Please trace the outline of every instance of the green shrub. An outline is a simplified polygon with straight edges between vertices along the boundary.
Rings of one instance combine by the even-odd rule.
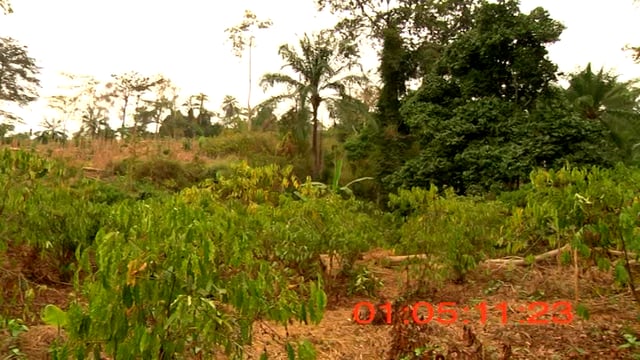
[[[463,281],[466,273],[475,267],[478,261],[493,255],[495,241],[499,236],[501,228],[505,221],[506,208],[502,203],[494,201],[478,201],[474,198],[457,196],[450,188],[440,196],[436,187],[432,186],[429,191],[423,189],[401,190],[397,194],[390,194],[389,207],[404,220],[400,228],[400,240],[396,246],[400,252],[411,254],[428,254],[432,256],[429,268],[425,268],[431,275],[421,274],[426,278],[431,277],[445,279],[449,278],[455,281]]]

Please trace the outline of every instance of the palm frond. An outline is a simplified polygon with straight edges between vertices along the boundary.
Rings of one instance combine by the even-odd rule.
[[[304,87],[304,84],[290,76],[285,74],[277,73],[266,73],[262,78],[260,83],[262,87],[266,90],[268,87],[272,87],[279,84],[286,85],[289,90],[295,90]]]

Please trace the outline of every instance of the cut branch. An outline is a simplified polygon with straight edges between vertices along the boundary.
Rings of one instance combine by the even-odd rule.
[[[564,251],[570,251],[570,245],[568,244],[560,248],[535,256],[533,259],[528,259],[520,257],[510,257],[499,259],[490,259],[483,262],[482,264],[491,265],[528,265],[532,263],[538,262],[558,255]]]

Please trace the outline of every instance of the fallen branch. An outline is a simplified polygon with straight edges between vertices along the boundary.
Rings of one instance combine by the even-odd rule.
[[[485,265],[490,266],[504,266],[508,265],[523,266],[542,261],[556,256],[565,251],[571,251],[571,245],[567,244],[560,248],[549,251],[536,256],[531,259],[516,256],[512,256],[496,259],[489,259],[480,263],[479,266]],[[391,266],[400,264],[406,261],[419,260],[426,260],[434,257],[427,254],[415,254],[411,255],[397,255],[375,256],[374,260],[384,262]],[[341,259],[334,257],[332,258],[328,255],[322,253],[321,258],[326,270],[335,270],[336,266],[340,266]],[[613,255],[623,256],[625,254],[621,251],[615,250],[606,250]],[[628,264],[633,265],[640,263],[632,259],[628,259]],[[636,254],[630,253],[626,255],[635,257]]]
[[[423,260],[431,258],[432,256],[425,254],[416,254],[414,255],[390,256],[381,257],[377,259],[388,263],[391,265],[395,265],[405,261],[418,260]],[[530,263],[526,258],[512,256],[514,257],[507,257],[499,259],[489,259],[480,264],[495,265],[526,265]],[[537,262],[543,260],[553,257],[564,251],[569,250],[570,246],[567,244],[561,248],[538,255],[534,257],[533,262]]]
[[[536,256],[531,260],[519,257],[514,257],[498,259],[492,259],[486,260],[481,264],[494,265],[526,265],[540,261],[559,255],[561,252],[570,250],[570,245],[568,244],[560,248],[550,251]]]
[[[393,256],[388,256],[381,259],[383,259],[388,262],[392,264],[396,264],[409,260],[414,260],[418,259],[422,260],[430,258],[429,257],[429,255],[425,254],[419,254],[415,255]]]
[[[609,254],[619,256],[623,256],[626,254],[622,251],[610,249],[596,248],[595,248],[592,250],[607,251]],[[638,258],[638,254],[630,252],[628,252],[627,255],[628,256],[632,258]]]

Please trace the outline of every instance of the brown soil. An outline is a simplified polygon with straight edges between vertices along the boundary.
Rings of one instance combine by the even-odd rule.
[[[448,284],[419,291],[422,295],[407,297],[403,304],[414,304],[419,301],[430,302],[437,310],[437,303],[454,302],[460,318],[452,324],[442,325],[433,320],[426,325],[404,324],[399,308],[393,315],[394,325],[359,325],[353,319],[354,305],[361,301],[370,301],[375,305],[383,299],[394,301],[404,293],[407,275],[402,268],[389,269],[382,266],[377,261],[387,253],[377,250],[364,255],[364,260],[372,271],[383,281],[384,286],[376,297],[330,298],[331,302],[321,323],[317,326],[294,323],[286,328],[268,323],[256,323],[254,345],[247,350],[248,359],[257,359],[265,349],[271,359],[286,359],[285,342],[307,339],[314,344],[319,359],[399,359],[409,350],[429,347],[433,350],[413,359],[433,359],[438,354],[443,354],[443,359],[633,359],[640,349],[619,349],[625,342],[624,333],[640,335],[640,306],[634,302],[628,290],[614,286],[612,274],[589,267],[583,270],[580,279],[580,302],[588,308],[590,316],[587,320],[577,316],[573,280],[573,269],[548,262],[529,267],[503,268],[499,269],[479,268],[469,275],[465,284]],[[51,303],[65,308],[72,291],[70,286],[59,281],[57,270],[47,265],[47,261],[26,247],[12,247],[0,256],[0,285],[5,293],[5,303],[0,304],[0,312],[14,318],[25,318],[30,329],[13,342],[30,359],[47,359],[48,346],[58,335],[57,329],[42,324],[38,316],[45,305]],[[548,324],[540,325],[521,324],[528,316],[520,307],[526,307],[536,301],[552,304],[557,301],[567,301],[572,304],[574,319],[565,325]],[[478,302],[485,302],[490,307],[486,323],[480,324],[479,311],[462,311],[466,307],[473,308]],[[502,302],[508,306],[508,324],[501,324],[500,312],[492,308]],[[0,333],[0,355],[6,356],[10,345],[7,334]],[[551,311],[540,319],[549,319],[558,312]],[[26,295],[29,288],[34,289],[32,298]]]

